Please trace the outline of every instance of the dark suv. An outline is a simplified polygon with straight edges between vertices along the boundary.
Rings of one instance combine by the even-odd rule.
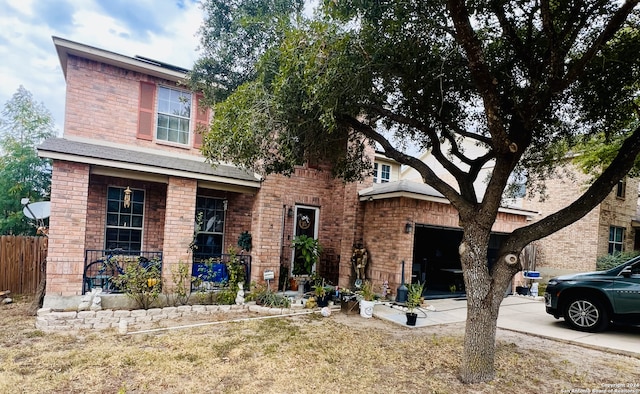
[[[549,281],[546,289],[545,298],[546,312],[558,318],[562,316],[569,325],[576,330],[594,332],[605,330],[611,321],[626,324],[640,324],[640,257],[636,257],[610,270],[556,277]]]

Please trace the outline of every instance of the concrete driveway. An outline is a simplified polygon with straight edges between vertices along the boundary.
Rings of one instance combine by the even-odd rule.
[[[501,306],[497,324],[499,328],[592,347],[605,349],[637,357],[640,356],[640,327],[611,326],[607,331],[600,333],[587,333],[569,329],[562,319],[557,320],[545,312],[543,297],[507,296]],[[430,308],[426,308],[426,317],[419,312],[416,328],[433,325],[461,322],[466,321],[466,299],[442,299],[426,301]],[[404,310],[390,303],[378,304],[374,307],[374,316],[383,319],[388,320],[406,327],[406,319]]]

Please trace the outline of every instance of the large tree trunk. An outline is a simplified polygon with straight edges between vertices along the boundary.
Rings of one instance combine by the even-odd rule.
[[[502,256],[489,271],[487,255],[490,230],[465,228],[465,233],[460,248],[460,255],[464,276],[467,295],[467,316],[462,363],[460,369],[460,379],[465,383],[474,383],[491,381],[495,376],[495,339],[497,323],[498,311],[513,273],[513,267],[509,267]]]

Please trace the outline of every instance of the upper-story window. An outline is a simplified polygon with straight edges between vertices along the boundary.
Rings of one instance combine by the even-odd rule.
[[[625,198],[626,192],[626,179],[624,178],[618,182],[616,190],[616,197],[623,199]]]
[[[183,144],[188,144],[189,140],[191,111],[191,94],[186,92],[161,86],[158,90],[158,111],[157,122],[156,139]]]
[[[390,181],[391,171],[391,166],[389,165],[384,164],[374,163],[374,183],[387,183]]]
[[[140,88],[137,139],[152,141],[163,141],[170,142],[182,147],[200,148],[202,144],[202,136],[201,131],[205,130],[209,123],[209,117],[210,111],[203,99],[203,95],[199,93],[194,93],[156,84],[148,81],[140,81]]]

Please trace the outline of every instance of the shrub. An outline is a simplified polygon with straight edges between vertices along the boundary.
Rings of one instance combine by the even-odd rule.
[[[619,252],[609,255],[602,256],[597,259],[596,265],[596,269],[600,271],[610,269],[615,267],[639,255],[640,255],[640,251],[626,251],[624,252]]]
[[[134,300],[138,307],[144,309],[149,309],[159,296],[162,288],[160,263],[154,262],[145,267],[140,264],[136,261],[126,265],[124,272],[113,279],[115,285],[119,288],[129,297]]]

